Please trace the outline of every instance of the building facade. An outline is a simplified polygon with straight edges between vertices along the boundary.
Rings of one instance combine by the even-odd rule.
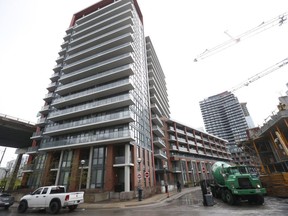
[[[33,135],[32,147],[28,149],[30,169],[25,169],[22,184],[32,188],[42,185],[58,184],[67,186],[70,191],[81,189],[91,189],[95,191],[133,191],[138,186],[137,165],[151,173],[145,182],[141,180],[143,187],[153,187],[155,183],[152,169],[153,165],[153,145],[150,127],[150,107],[149,84],[146,45],[141,11],[136,0],[121,0],[117,1],[103,0],[73,15],[70,26],[66,31],[54,72],[50,78],[51,82],[47,88],[48,92],[44,99],[45,103],[40,112],[40,117],[37,123],[38,129]],[[141,157],[141,163],[136,162]]]
[[[89,194],[105,193],[120,192],[130,193],[132,198],[141,187],[145,194],[155,193],[160,187],[162,191],[165,181],[172,189],[176,179],[184,183],[192,182],[196,185],[201,179],[210,177],[210,167],[214,161],[231,161],[231,155],[227,149],[227,141],[184,125],[170,119],[169,101],[164,73],[150,38],[144,36],[144,31],[142,15],[136,0],[103,0],[73,15],[70,26],[66,31],[54,72],[50,78],[51,82],[47,88],[48,92],[44,98],[45,104],[39,112],[39,118],[36,131],[31,138],[33,145],[26,152],[29,156],[27,163],[23,168],[22,187],[34,188],[45,185],[65,185],[69,191],[86,190],[87,199],[93,202],[96,198]]]
[[[231,92],[226,91],[224,92],[210,97],[201,101],[200,102],[200,107],[206,131],[209,133],[222,138],[228,140],[229,146],[229,151],[232,153],[232,157],[237,164],[237,157],[242,153],[237,144],[242,141],[247,140],[247,134],[246,132],[249,126],[254,126],[245,103],[239,103],[238,98],[234,96]]]
[[[200,180],[211,179],[212,177],[211,167],[216,161],[230,162],[232,159],[227,145],[228,141],[223,139],[186,125],[171,119],[163,119],[164,123],[165,139],[167,156],[169,159],[165,167],[155,167],[156,171],[165,174],[164,178],[169,184],[175,185],[177,181],[181,182],[183,186],[189,184],[195,185],[199,185]]]

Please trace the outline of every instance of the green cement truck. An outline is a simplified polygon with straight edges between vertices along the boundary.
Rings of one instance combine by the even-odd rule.
[[[255,168],[247,166],[233,166],[227,163],[223,162],[217,162],[213,164],[212,169],[213,180],[209,184],[211,189],[212,195],[216,198],[220,198],[224,201],[232,205],[239,203],[242,201],[247,201],[250,203],[255,203],[261,205],[264,203],[264,196],[266,193],[266,189],[262,187],[262,185],[258,177],[257,172],[255,172]]]

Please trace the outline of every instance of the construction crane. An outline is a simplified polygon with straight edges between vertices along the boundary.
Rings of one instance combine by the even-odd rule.
[[[266,69],[261,72],[260,72],[249,78],[245,81],[232,88],[230,91],[232,93],[241,88],[247,86],[253,82],[279,69],[288,64],[288,58],[285,58],[285,59]]]
[[[206,49],[204,52],[197,56],[194,60],[194,62],[197,62],[224,50],[248,38],[258,34],[277,25],[281,26],[286,23],[287,17],[287,12],[286,12],[266,22],[263,22],[259,25],[235,37],[233,37],[226,31],[223,32],[231,38],[227,41],[210,49]]]

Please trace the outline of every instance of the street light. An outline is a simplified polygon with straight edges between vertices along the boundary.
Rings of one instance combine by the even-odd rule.
[[[83,171],[83,167],[85,163],[85,160],[82,160],[80,161],[81,165],[81,170],[79,184],[79,191],[81,189],[82,179]]]
[[[163,165],[164,173],[164,181],[165,189],[165,193],[167,193],[167,198],[169,198],[169,192],[168,185],[167,174],[166,169],[167,171],[167,165],[165,164]]]
[[[141,175],[140,164],[142,160],[141,158],[137,158],[138,168],[138,201],[141,201],[142,199],[142,195],[141,180]]]

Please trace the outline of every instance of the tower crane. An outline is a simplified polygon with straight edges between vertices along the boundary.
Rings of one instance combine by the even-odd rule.
[[[266,69],[260,72],[249,78],[245,81],[232,88],[230,91],[232,93],[243,87],[247,86],[253,82],[275,71],[279,69],[288,64],[288,58],[285,58],[285,59]]]
[[[206,58],[224,50],[242,41],[247,38],[251,37],[277,25],[281,26],[286,23],[288,13],[286,12],[266,22],[263,22],[259,25],[235,37],[233,37],[227,33],[227,31],[223,32],[230,37],[230,40],[226,41],[225,42],[210,49],[206,49],[204,52],[197,56],[194,60],[194,62],[198,62],[198,61]]]

